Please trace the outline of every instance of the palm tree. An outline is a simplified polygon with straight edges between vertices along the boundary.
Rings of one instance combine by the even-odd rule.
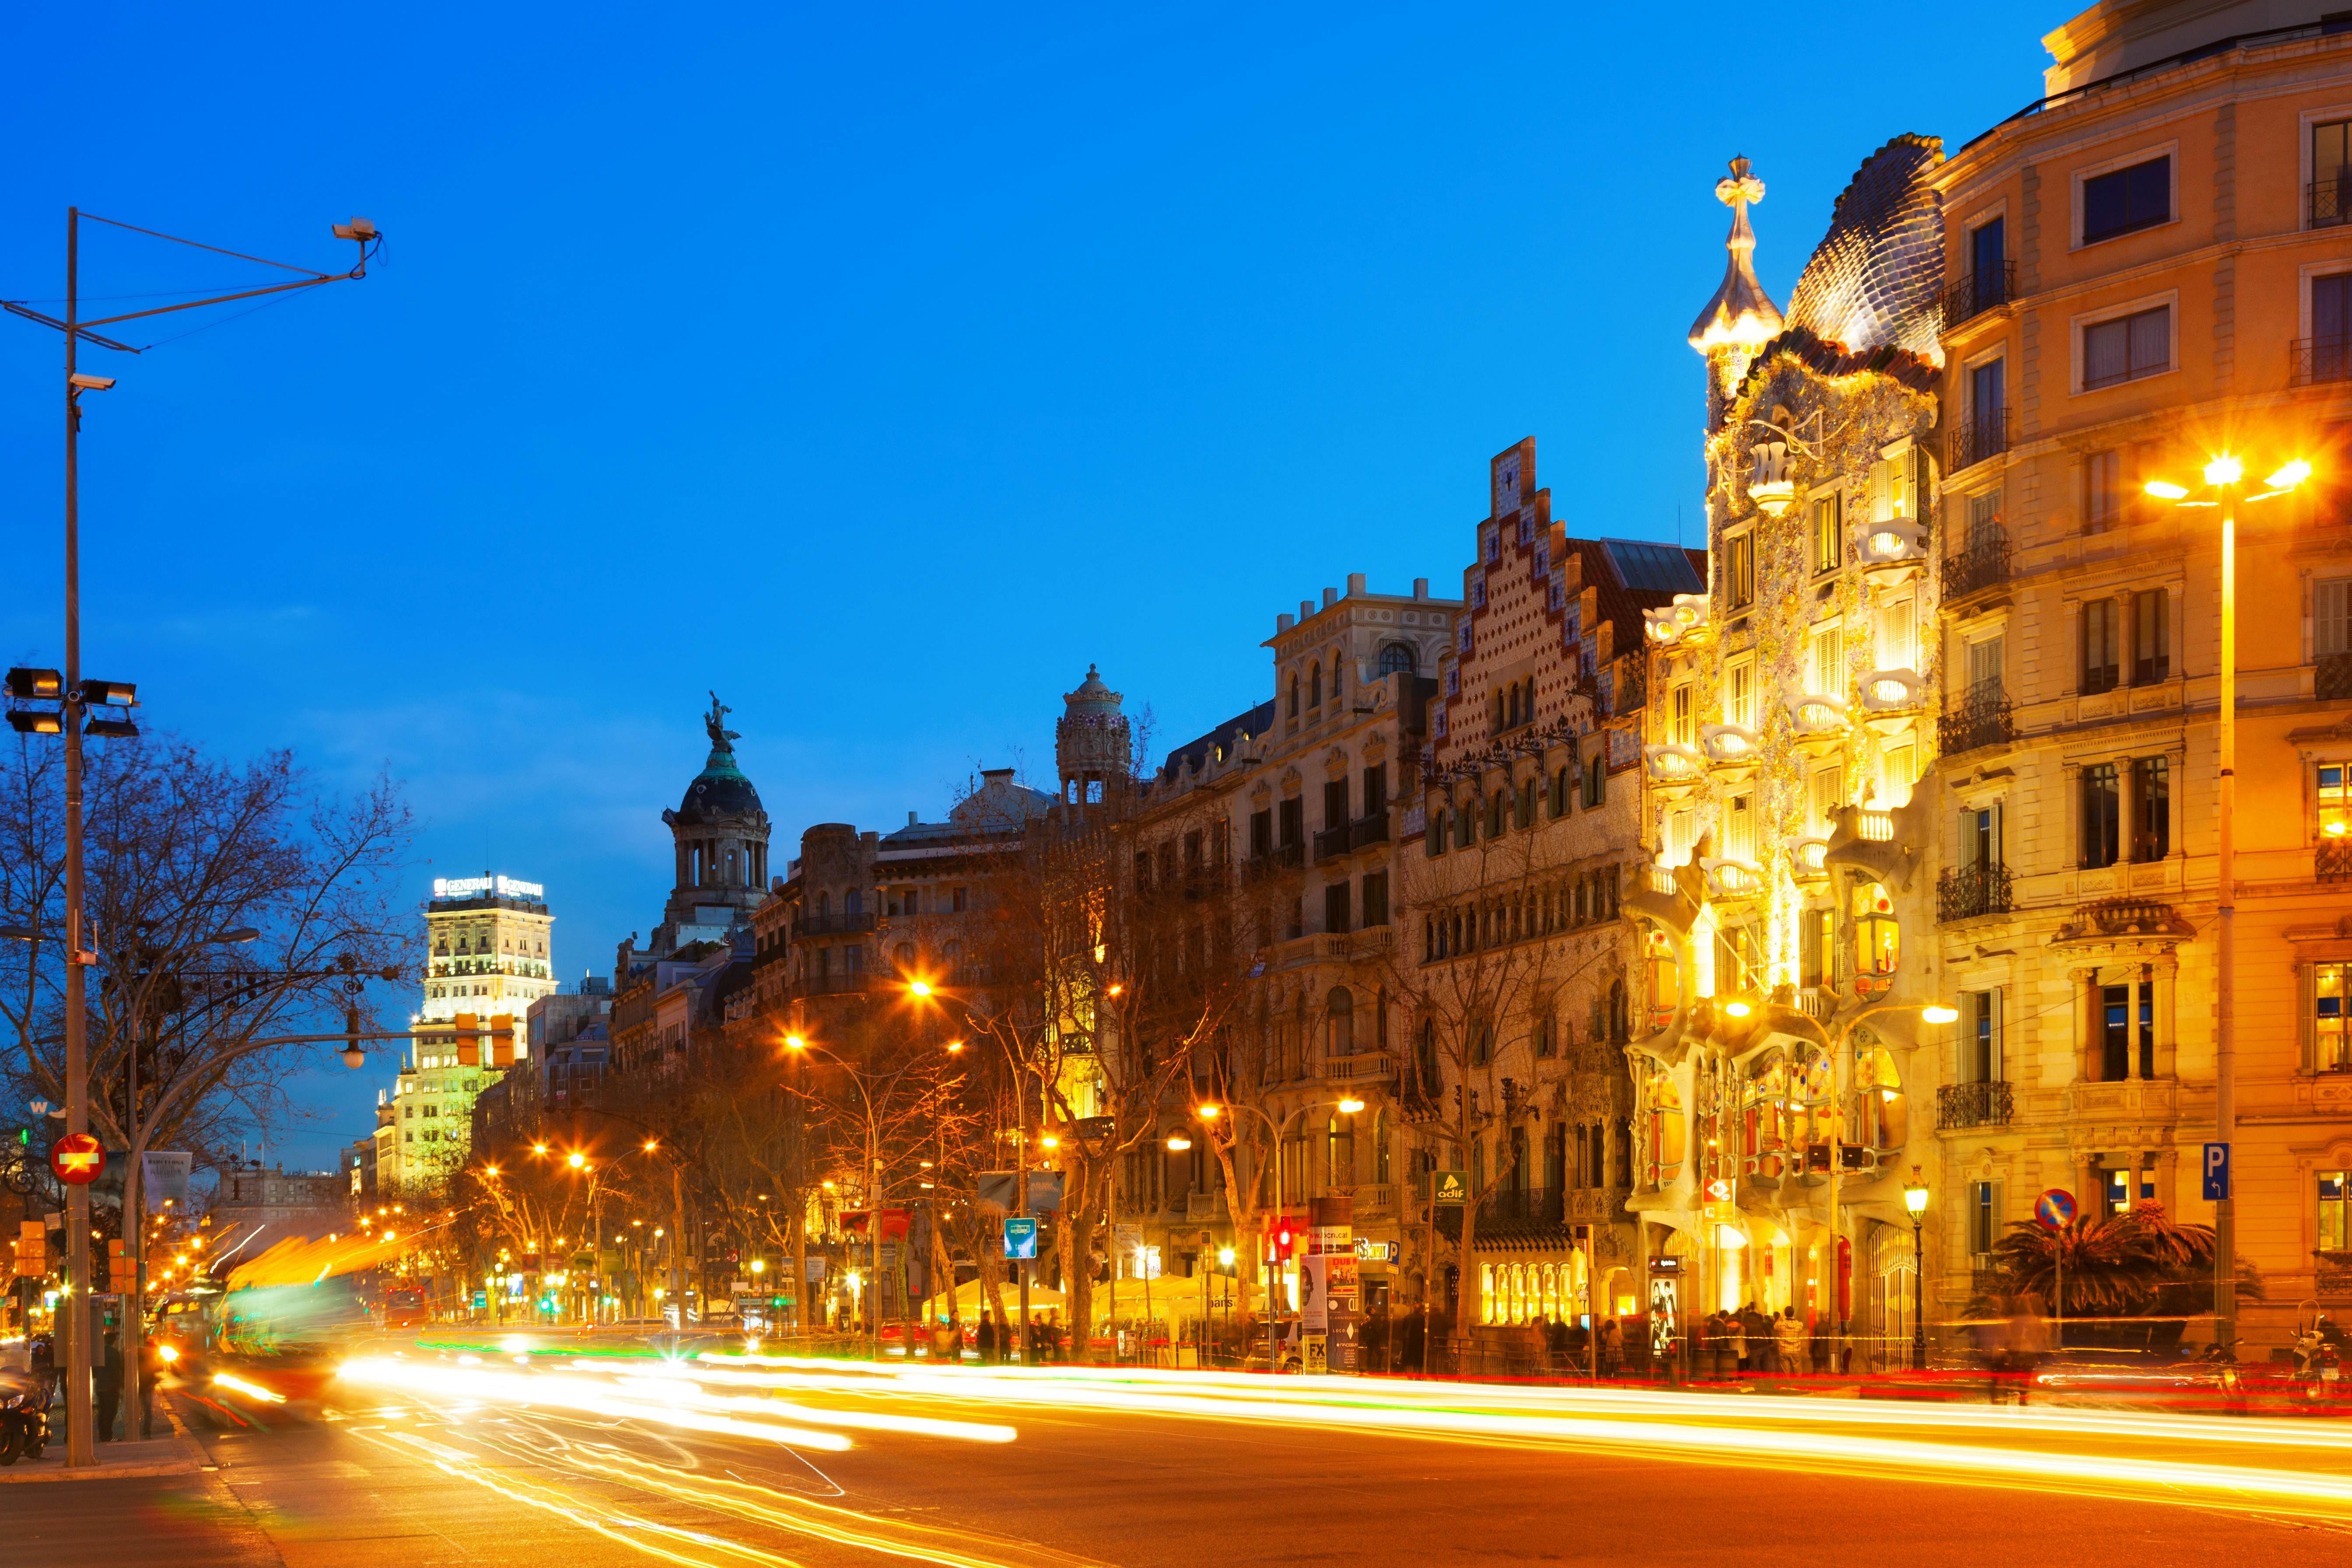
[[[1992,1249],[2006,1295],[2036,1294],[2067,1317],[2188,1316],[2212,1310],[2215,1236],[2210,1226],[2174,1223],[2159,1205],[2143,1204],[2116,1215],[2080,1216],[2055,1231],[2032,1221],[2014,1222]],[[2260,1275],[2241,1261],[2239,1293],[2258,1300],[2263,1295]]]

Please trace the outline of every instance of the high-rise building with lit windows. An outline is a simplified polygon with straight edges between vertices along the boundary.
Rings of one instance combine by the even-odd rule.
[[[425,910],[428,955],[420,1007],[412,1019],[413,1042],[388,1101],[389,1123],[378,1135],[377,1184],[394,1191],[432,1183],[460,1163],[469,1150],[473,1106],[483,1089],[528,1054],[527,1015],[532,1003],[557,992],[551,954],[552,918],[541,885],[488,872],[476,879],[436,879]],[[461,1030],[469,1022],[481,1030],[506,1027],[511,1034],[487,1037]]]

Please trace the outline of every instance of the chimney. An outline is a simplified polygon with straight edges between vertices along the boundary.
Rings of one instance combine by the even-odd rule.
[[[1412,584],[1412,597],[1417,600],[1426,600],[1429,596],[1429,578],[1414,578]]]
[[[1360,573],[1348,574],[1346,594],[1349,597],[1357,597],[1365,595],[1367,591],[1367,574]]]
[[[918,811],[910,809],[908,813],[908,826],[918,826],[919,818]]]
[[[1276,618],[1276,636],[1291,629],[1295,624],[1295,617],[1287,613],[1279,613]]]
[[[1338,595],[1333,588],[1327,586],[1321,590],[1321,600],[1323,607],[1328,607],[1336,603]]]
[[[1315,614],[1315,606],[1311,601],[1302,600],[1299,605],[1299,618],[1302,622]]]

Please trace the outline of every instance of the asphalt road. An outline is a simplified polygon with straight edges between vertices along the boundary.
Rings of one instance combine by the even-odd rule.
[[[1055,1407],[890,1391],[829,1395],[829,1407],[1013,1426],[1017,1438],[991,1444],[898,1431],[860,1432],[842,1453],[499,1401],[352,1395],[317,1418],[218,1431],[189,1419],[211,1468],[194,1476],[0,1488],[10,1557],[26,1563],[418,1568],[440,1564],[835,1564],[922,1562],[993,1568],[1099,1563],[1223,1568],[1249,1563],[1748,1563],[1801,1558],[1910,1563],[2262,1563],[2352,1561],[2352,1523],[2294,1518],[2246,1499],[2210,1504],[1864,1473],[1869,1464],[1666,1457],[1628,1446],[1402,1436],[1276,1420]],[[2340,1476],[2339,1449],[2310,1459]]]

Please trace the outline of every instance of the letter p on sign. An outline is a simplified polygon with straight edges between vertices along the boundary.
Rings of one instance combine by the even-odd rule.
[[[2208,1201],[2220,1201],[2231,1198],[2231,1144],[2224,1142],[2205,1142],[2203,1146],[2202,1178],[2202,1197]]]

